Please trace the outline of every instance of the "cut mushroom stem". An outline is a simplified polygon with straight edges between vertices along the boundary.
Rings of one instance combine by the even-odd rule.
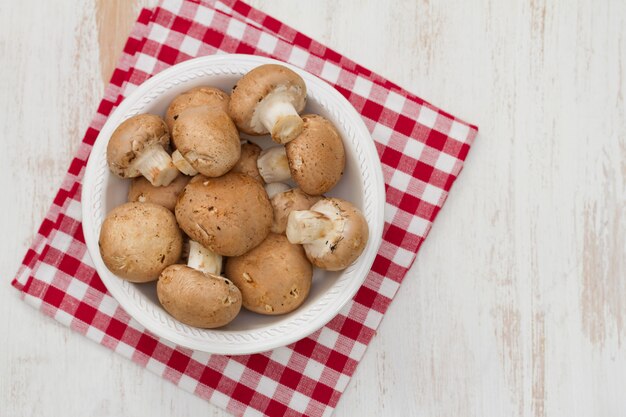
[[[276,195],[280,193],[284,192],[292,188],[288,185],[284,183],[276,182],[272,182],[274,183],[269,183],[265,185],[265,189],[267,193],[269,198],[271,199]]]
[[[131,168],[141,173],[144,177],[148,179],[153,186],[167,186],[175,179],[179,172],[174,165],[170,156],[159,143],[144,150],[132,163]]]
[[[291,178],[291,174],[285,148],[282,146],[275,146],[262,151],[257,161],[257,165],[260,174],[266,183],[281,182],[285,181]]]
[[[273,139],[279,143],[285,144],[292,140],[302,132],[303,126],[303,121],[294,107],[292,103],[293,94],[286,89],[277,89],[265,97],[257,107],[258,119],[265,129],[270,132]]]
[[[333,221],[328,217],[321,213],[309,210],[302,210],[300,211],[292,211],[289,216],[286,232],[287,237],[290,242],[296,244],[307,244],[318,240],[329,233],[334,227]]]
[[[218,276],[221,274],[222,264],[222,256],[217,254],[206,248],[196,241],[190,240],[189,243],[189,252],[187,266],[200,271]]]
[[[182,155],[179,150],[175,150],[172,155],[172,159],[173,163],[180,172],[186,175],[190,176],[194,176],[198,174],[198,171],[194,169],[191,165]]]

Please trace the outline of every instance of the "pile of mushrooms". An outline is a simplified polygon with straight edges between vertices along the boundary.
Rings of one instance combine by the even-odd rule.
[[[107,159],[110,170],[119,177],[131,179],[127,202],[108,213],[100,231],[99,244],[101,255],[108,269],[122,279],[137,283],[156,282],[158,298],[164,309],[180,322],[200,328],[216,328],[226,325],[236,317],[242,307],[259,314],[278,315],[294,311],[305,301],[311,288],[314,267],[332,271],[345,269],[360,256],[368,240],[368,226],[361,212],[348,201],[324,197],[340,180],[345,168],[345,154],[342,139],[332,122],[319,115],[302,113],[306,104],[306,85],[300,76],[288,68],[278,65],[263,65],[250,71],[239,80],[230,94],[210,86],[194,88],[175,97],[164,115],[138,114],[121,123],[113,133],[107,146]],[[263,149],[254,140],[268,134],[276,144]],[[240,139],[240,133],[247,134],[248,141]]]

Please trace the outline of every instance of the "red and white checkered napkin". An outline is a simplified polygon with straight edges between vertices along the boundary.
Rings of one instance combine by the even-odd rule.
[[[237,0],[186,1],[182,0],[164,0],[156,9],[142,11],[125,47],[123,55],[68,173],[13,283],[21,292],[25,301],[86,336],[128,357],[182,387],[237,415],[297,415],[326,416],[331,414],[408,269],[461,168],[478,129],[438,109],[289,27]],[[248,356],[211,355],[180,348],[151,334],[124,312],[102,284],[87,253],[81,226],[80,191],[86,160],[99,131],[114,107],[140,83],[169,66],[193,57],[215,53],[245,53],[265,55],[289,62],[323,78],[338,89],[361,114],[374,139],[383,166],[387,195],[383,243],[367,279],[352,301],[326,326],[312,335],[289,346],[265,353]]]

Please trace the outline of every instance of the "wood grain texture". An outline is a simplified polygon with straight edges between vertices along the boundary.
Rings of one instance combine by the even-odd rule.
[[[108,83],[115,67],[137,16],[142,7],[150,6],[156,1],[142,0],[131,1],[125,0],[96,0],[96,14],[100,70],[103,82]]]
[[[563,0],[518,2],[449,0],[444,2],[394,0],[384,4],[371,0],[318,1],[254,0],[253,4],[456,115],[478,124],[482,128],[465,168],[339,406],[335,416],[626,416],[623,387],[626,383],[626,111],[624,103],[626,72],[626,2],[620,1]],[[0,270],[8,282],[49,204],[103,91],[137,11],[152,0],[115,1],[101,0],[40,2],[24,0],[0,3],[0,78],[4,90],[0,98],[1,127],[13,142],[0,153],[0,187],[5,190],[0,228],[8,238],[0,242]],[[81,415],[227,416],[224,412],[166,382],[126,360],[59,325],[20,302],[6,283],[0,287],[0,328],[9,337],[0,347],[0,415],[66,416]],[[68,389],[57,382],[70,380]]]

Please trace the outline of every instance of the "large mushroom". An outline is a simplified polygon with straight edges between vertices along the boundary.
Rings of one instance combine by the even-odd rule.
[[[157,187],[153,186],[145,177],[136,177],[131,182],[128,194],[128,202],[146,202],[160,205],[173,212],[179,194],[190,180],[188,176],[180,175],[167,186]]]
[[[276,233],[285,233],[289,215],[292,211],[301,210],[308,210],[322,198],[319,196],[312,196],[305,193],[300,188],[294,188],[292,189],[288,189],[270,196],[270,200],[273,208],[273,221],[271,229],[271,232]]]
[[[304,125],[302,133],[286,145],[286,153],[292,178],[305,193],[312,195],[320,195],[329,191],[338,183],[343,173],[345,165],[345,152],[341,137],[332,123],[328,120],[318,115],[303,115]]]
[[[229,173],[217,178],[209,178],[201,176],[194,177],[179,196],[175,211],[177,221],[185,233],[191,238],[217,254],[224,256],[238,256],[253,248],[262,242],[270,231],[272,220],[272,208],[266,193],[262,186],[248,175],[237,173]]]
[[[225,92],[217,88],[208,86],[199,86],[191,89],[182,93],[173,99],[169,105],[164,119],[171,133],[173,129],[174,123],[182,113],[191,108],[199,107],[203,107],[210,112],[220,111],[227,112],[230,99],[229,95]]]
[[[312,206],[309,210],[297,211],[292,211],[288,218],[286,233],[288,240],[295,244],[302,244],[308,258],[312,264],[320,268],[333,271],[345,269],[359,257],[366,245],[368,238],[368,225],[362,213],[349,202],[336,198],[324,198]]]
[[[232,280],[242,293],[243,305],[248,310],[262,314],[273,315],[283,314],[293,311],[301,305],[308,295],[311,286],[312,276],[312,267],[300,245],[291,244],[284,235],[270,234],[259,246],[240,256],[227,259],[225,271],[227,277]]]
[[[170,131],[173,132],[174,123],[182,113],[191,108],[202,107],[208,112],[227,112],[230,98],[228,94],[218,88],[206,86],[200,86],[186,91],[174,98],[168,107],[165,117],[165,121]],[[175,166],[184,174],[192,176],[198,173],[182,155],[178,149],[172,153],[172,159]]]
[[[166,311],[179,321],[188,325],[201,328],[215,328],[224,326],[233,320],[241,309],[242,298],[239,289],[228,279],[191,268],[185,265],[172,265],[165,269],[161,274],[157,283],[157,295],[160,302]]]
[[[240,158],[230,172],[237,172],[246,174],[263,184],[264,181],[259,172],[259,169],[257,165],[257,161],[262,150],[259,146],[253,143],[245,143],[241,145],[241,153]]]
[[[164,121],[158,116],[150,114],[140,114],[127,119],[118,126],[112,134],[107,146],[107,160],[110,170],[116,175],[122,178],[132,178],[142,175],[154,186],[167,186],[178,176],[178,171],[174,165],[168,152],[170,140],[169,131]]]
[[[129,202],[115,208],[106,217],[101,227],[99,239],[99,247],[102,258],[108,269],[116,275],[126,280],[139,283],[152,281],[156,280],[163,269],[179,260],[182,248],[182,236],[173,213],[160,205],[149,203]]]
[[[194,170],[206,176],[217,177],[226,173],[236,164],[240,157],[240,138],[234,123],[224,111],[207,111],[206,107],[201,106],[188,109],[181,113],[175,122],[172,133],[174,144],[181,155],[191,166]]]
[[[302,78],[295,72],[284,66],[272,64],[266,64],[255,68],[243,76],[237,83],[233,89],[229,106],[229,113],[240,130],[251,135],[261,135],[270,133],[273,140],[279,143],[286,143],[293,139],[301,132],[303,124],[299,114],[304,109],[306,102],[306,86]]]

